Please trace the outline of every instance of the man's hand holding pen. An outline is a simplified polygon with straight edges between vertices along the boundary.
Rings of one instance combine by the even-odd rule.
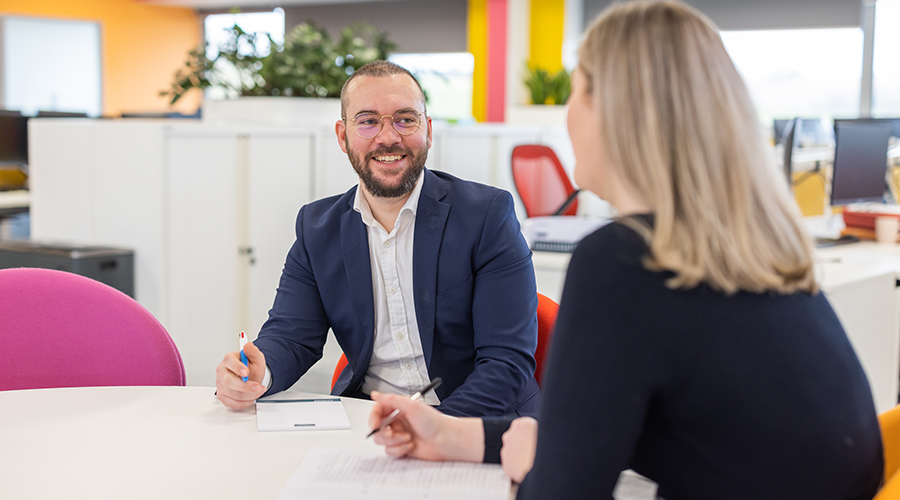
[[[234,409],[243,409],[253,405],[258,398],[267,390],[261,383],[265,375],[266,365],[265,356],[252,342],[248,342],[242,349],[248,361],[247,366],[242,362],[240,356],[241,350],[228,353],[216,369],[216,396],[226,407]],[[243,376],[248,378],[247,383],[242,380]]]

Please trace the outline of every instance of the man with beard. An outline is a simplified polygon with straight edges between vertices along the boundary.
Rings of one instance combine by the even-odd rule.
[[[321,356],[328,329],[332,329],[349,362],[331,393],[366,398],[373,391],[412,395],[438,376],[444,383],[424,394],[424,401],[453,416],[482,416],[536,413],[539,395],[534,377],[536,337],[536,288],[530,251],[521,235],[510,193],[424,169],[432,138],[432,120],[426,114],[424,93],[415,78],[405,69],[386,61],[377,61],[358,68],[341,90],[342,115],[334,130],[361,182],[344,194],[316,201],[301,208],[296,225],[296,240],[287,257],[274,305],[256,340],[243,348],[249,364],[243,365],[237,352],[228,353],[217,369],[217,396],[228,408],[250,407],[259,396],[289,389]]]

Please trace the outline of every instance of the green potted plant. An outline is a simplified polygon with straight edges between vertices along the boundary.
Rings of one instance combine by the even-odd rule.
[[[523,103],[516,103],[508,108],[506,119],[508,123],[550,126],[565,126],[565,104],[571,92],[571,73],[565,69],[550,71],[544,68],[532,65],[526,62],[523,66],[521,81],[527,91],[527,101]]]
[[[571,91],[571,74],[564,68],[554,73],[549,72],[545,69],[531,66],[526,64],[525,71],[524,84],[529,91],[532,103],[538,105],[564,105]]]
[[[342,86],[355,69],[373,60],[385,59],[395,47],[388,35],[365,23],[355,23],[344,28],[339,39],[334,42],[323,28],[310,21],[297,26],[287,34],[283,45],[276,44],[268,34],[260,35],[247,33],[238,26],[233,26],[230,39],[220,47],[217,55],[212,58],[207,57],[207,46],[191,50],[184,66],[177,71],[170,88],[160,93],[174,103],[192,88],[222,87],[230,96],[285,96],[326,98],[339,96]],[[271,49],[267,55],[258,55],[257,47],[260,43],[259,36],[267,36]],[[239,47],[250,47],[252,52],[240,51]],[[233,76],[236,69],[238,77]]]

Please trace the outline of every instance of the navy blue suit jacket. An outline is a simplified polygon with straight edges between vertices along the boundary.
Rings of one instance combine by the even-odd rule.
[[[535,365],[533,354],[537,343],[536,288],[530,250],[521,235],[511,195],[506,191],[462,180],[441,172],[426,171],[415,222],[413,258],[413,291],[417,321],[429,376],[444,379],[436,392],[441,401],[440,410],[456,416],[480,416],[536,413],[540,395],[533,376]],[[372,354],[374,338],[374,300],[367,231],[359,213],[352,209],[356,186],[344,194],[316,201],[301,208],[296,225],[297,239],[288,254],[273,307],[255,343],[262,350],[274,378],[269,394],[287,389],[321,357],[328,329],[332,329],[349,362],[334,388],[332,394],[351,395],[359,391]]]

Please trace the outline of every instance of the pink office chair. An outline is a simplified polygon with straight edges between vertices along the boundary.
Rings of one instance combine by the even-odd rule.
[[[161,324],[145,309],[130,297],[102,283],[71,273],[46,269],[14,268],[0,270],[0,367],[0,390],[90,386],[157,385],[185,386],[185,374],[181,357],[173,341]]]

